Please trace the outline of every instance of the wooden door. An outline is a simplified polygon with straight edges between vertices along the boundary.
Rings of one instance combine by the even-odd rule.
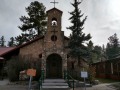
[[[62,76],[62,62],[61,58],[53,56],[55,57],[53,59],[53,57],[48,59],[47,62],[47,69],[46,67],[47,78],[61,78]]]

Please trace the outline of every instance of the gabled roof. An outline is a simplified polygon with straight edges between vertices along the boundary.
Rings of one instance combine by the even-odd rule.
[[[28,42],[16,47],[4,47],[6,48],[2,47],[0,49],[0,56],[2,56],[16,50],[18,50],[23,47],[32,43],[40,39],[43,39],[44,37],[43,35],[42,37],[38,37]]]
[[[62,11],[56,8],[53,8],[49,10],[48,9],[47,13],[51,11],[54,11],[55,10],[61,13],[64,13]]]
[[[44,38],[44,36],[40,37],[38,37],[28,42],[16,47],[0,47],[0,57],[1,57],[6,54],[10,53],[16,50],[18,50],[23,47],[28,45],[34,42]],[[67,40],[69,40],[69,38],[65,36],[63,37]]]
[[[0,47],[0,56],[1,56],[6,53],[16,48],[17,47]]]
[[[36,41],[44,38],[44,36],[40,36],[42,37],[38,37],[34,39],[23,44],[17,47],[17,48],[21,48],[32,43]]]

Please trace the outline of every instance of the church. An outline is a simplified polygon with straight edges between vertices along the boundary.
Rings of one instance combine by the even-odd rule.
[[[8,59],[14,55],[14,56],[16,55],[25,56],[29,56],[33,58],[36,58],[36,60],[41,60],[41,62],[40,69],[45,71],[45,77],[48,78],[63,78],[64,69],[65,70],[72,69],[76,69],[76,72],[77,70],[79,74],[81,69],[82,68],[87,65],[86,61],[84,60],[82,60],[80,67],[78,67],[76,62],[74,62],[74,59],[71,59],[68,54],[68,49],[66,49],[66,47],[69,41],[69,38],[65,36],[64,35],[64,31],[60,30],[62,29],[62,16],[63,12],[55,7],[47,11],[47,20],[48,18],[47,25],[47,31],[45,35],[41,37],[38,37],[33,40],[21,45],[14,48],[12,48],[9,50],[4,51],[6,52],[0,53],[0,57],[1,57],[7,60]]]

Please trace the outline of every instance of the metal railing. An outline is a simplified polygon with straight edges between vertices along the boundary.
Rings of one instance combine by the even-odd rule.
[[[71,88],[71,83],[72,81],[72,86],[73,90],[74,90],[74,83],[75,81],[73,77],[72,79],[72,76],[67,72],[69,71],[64,71],[64,78],[68,83],[68,84]]]
[[[42,90],[42,84],[44,81],[44,70],[41,70],[41,76],[39,80],[39,90]]]

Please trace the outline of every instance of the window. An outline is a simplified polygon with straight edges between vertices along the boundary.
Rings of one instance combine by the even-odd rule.
[[[39,58],[42,58],[42,54],[39,54]]]
[[[57,40],[57,36],[56,35],[52,35],[51,38],[52,41],[56,41]]]

